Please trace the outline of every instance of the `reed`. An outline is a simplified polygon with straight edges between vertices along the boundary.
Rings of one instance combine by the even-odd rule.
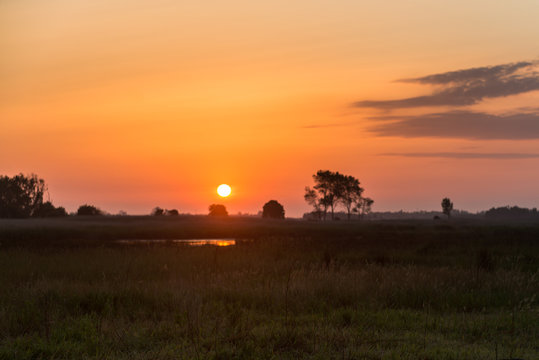
[[[55,224],[2,224],[0,255],[0,359],[78,358],[97,359],[247,359],[255,358],[304,359],[418,359],[493,359],[499,357],[536,358],[539,331],[538,268],[539,252],[537,242],[539,228],[529,225],[449,224],[442,227],[424,223],[324,224],[236,221],[222,223],[200,220],[163,223],[145,219],[133,219],[120,223],[106,219],[101,222],[59,222]],[[250,234],[233,246],[220,248],[211,246],[193,247],[162,243],[158,245],[118,246],[110,241],[129,233],[150,233],[160,225],[165,227],[152,237],[161,239],[163,234]],[[66,233],[86,234],[86,241],[67,237]],[[55,234],[64,234],[62,241],[54,241]],[[113,234],[105,239],[97,239],[103,233]],[[28,235],[37,233],[42,230],[37,240]]]

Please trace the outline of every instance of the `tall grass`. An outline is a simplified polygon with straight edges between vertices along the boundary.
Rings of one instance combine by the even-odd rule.
[[[142,246],[120,247],[107,241],[131,231],[123,227],[144,227],[144,221],[126,224],[112,223],[111,237],[104,241],[82,242],[67,238],[55,243],[52,234],[42,234],[40,241],[27,239],[15,241],[17,231],[25,232],[31,226],[5,227],[2,233],[9,234],[0,255],[0,359],[75,358],[108,359],[248,359],[252,358],[367,359],[490,359],[508,357],[537,358],[539,333],[538,266],[537,229],[530,227],[494,227],[465,224],[440,227],[422,224],[320,225],[257,222],[225,224],[219,223],[183,224],[188,230],[180,230],[178,223],[164,224],[173,228],[174,234],[219,233],[221,226],[229,226],[227,231],[254,235],[232,247]],[[60,223],[41,227],[54,234],[60,226],[86,229],[87,224]],[[89,230],[88,240],[102,231],[95,229]]]

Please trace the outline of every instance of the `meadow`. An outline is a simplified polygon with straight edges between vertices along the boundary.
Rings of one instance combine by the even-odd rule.
[[[0,359],[460,359],[539,359],[539,223],[506,224],[481,221],[461,221],[311,222],[295,220],[276,221],[248,218],[211,219],[200,216],[174,217],[97,217],[44,220],[0,220]],[[190,239],[195,238],[234,238],[237,245],[224,247],[206,246],[196,247],[166,242],[125,246],[114,241],[125,239]]]

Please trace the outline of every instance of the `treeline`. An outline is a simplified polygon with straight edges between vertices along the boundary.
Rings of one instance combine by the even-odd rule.
[[[472,220],[482,220],[535,221],[539,221],[539,211],[535,208],[530,209],[516,206],[505,206],[490,209],[486,211],[482,211],[475,213],[456,209],[451,211],[451,218],[463,220],[467,219]],[[364,216],[364,220],[422,220],[445,219],[447,218],[442,211],[413,211],[409,212],[401,210],[399,211],[393,211],[373,212],[369,213]],[[345,219],[347,215],[344,211],[335,212],[335,219],[340,220]],[[307,220],[316,219],[311,212],[303,214],[303,218]],[[359,215],[353,213],[352,220],[359,219]]]
[[[40,178],[35,174],[25,175],[21,173],[12,177],[6,176],[0,176],[0,218],[26,218],[63,217],[68,216],[66,209],[60,206],[56,207],[49,201],[44,201],[44,196],[48,191],[44,179]],[[75,214],[81,216],[98,215],[104,215],[103,211],[94,206],[85,204],[80,206]]]
[[[364,215],[363,219],[368,220],[406,220],[410,219],[419,220],[423,220],[444,219],[449,218],[441,211],[405,211],[402,210],[398,211],[389,211],[371,212]],[[451,218],[460,219],[469,219],[484,218],[484,212],[480,213],[473,213],[456,209],[451,211]],[[347,214],[345,212],[335,213],[336,217],[344,218]],[[352,219],[357,218],[359,215],[352,215]],[[304,217],[308,218],[310,214],[305,214]]]
[[[502,219],[525,220],[539,220],[539,213],[536,208],[531,209],[518,207],[519,206],[506,206],[504,207],[492,208],[485,212],[485,217],[492,219]]]
[[[64,207],[56,207],[49,201],[44,202],[44,196],[47,191],[47,187],[45,181],[34,174],[29,175],[19,174],[12,177],[4,176],[0,176],[0,218],[19,218],[42,217],[56,217],[69,216]],[[275,219],[285,219],[285,209],[277,200],[269,200],[262,208],[259,215],[264,218]],[[81,216],[100,216],[107,215],[104,211],[92,205],[85,204],[80,206],[74,215]],[[218,217],[224,217],[228,216],[228,212],[225,206],[221,204],[213,204],[209,206],[209,216]],[[181,215],[177,209],[164,209],[157,206],[150,213],[151,216],[171,216],[173,217]],[[124,216],[128,214],[121,210],[117,215]]]
[[[352,176],[326,170],[320,170],[313,176],[314,186],[305,188],[304,200],[313,207],[313,211],[304,214],[303,219],[319,220],[326,219],[330,213],[332,220],[351,219],[359,219],[364,218],[372,220],[395,219],[440,219],[441,214],[458,218],[483,218],[497,220],[539,220],[539,213],[536,208],[531,209],[511,206],[492,208],[486,211],[473,214],[462,210],[453,210],[453,203],[447,198],[442,199],[442,212],[431,212],[427,211],[413,212],[384,212],[370,213],[374,202],[371,198],[363,196],[364,190],[360,185],[359,180]],[[12,177],[0,176],[0,218],[61,217],[69,215],[63,206],[56,207],[49,201],[44,201],[44,197],[47,192],[47,187],[45,181],[34,174],[29,175],[19,174]],[[271,200],[264,204],[258,215],[264,218],[285,219],[285,209],[277,200]],[[74,215],[83,216],[94,216],[107,215],[104,211],[92,205],[85,204],[80,206]],[[225,206],[221,204],[211,204],[209,208],[209,216],[223,217],[229,215]],[[156,206],[150,213],[154,216],[176,216],[181,215],[177,209],[165,209]],[[123,210],[117,215],[128,215]]]

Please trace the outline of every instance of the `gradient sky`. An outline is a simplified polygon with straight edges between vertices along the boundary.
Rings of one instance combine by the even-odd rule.
[[[374,211],[439,209],[442,197],[449,196],[457,208],[475,211],[503,205],[539,206],[539,20],[539,2],[533,0],[504,2],[484,1],[334,1],[306,0],[289,1],[53,0],[0,0],[0,174],[36,173],[47,181],[52,202],[73,211],[86,202],[115,214],[121,209],[133,214],[149,213],[153,207],[176,208],[181,212],[206,213],[209,204],[222,201],[232,213],[243,212],[256,213],[268,199],[276,199],[284,205],[288,216],[299,216],[310,209],[303,201],[304,186],[313,184],[311,175],[319,169],[328,169],[356,176],[375,201]],[[232,185],[233,196],[220,200],[215,191],[220,182]]]

